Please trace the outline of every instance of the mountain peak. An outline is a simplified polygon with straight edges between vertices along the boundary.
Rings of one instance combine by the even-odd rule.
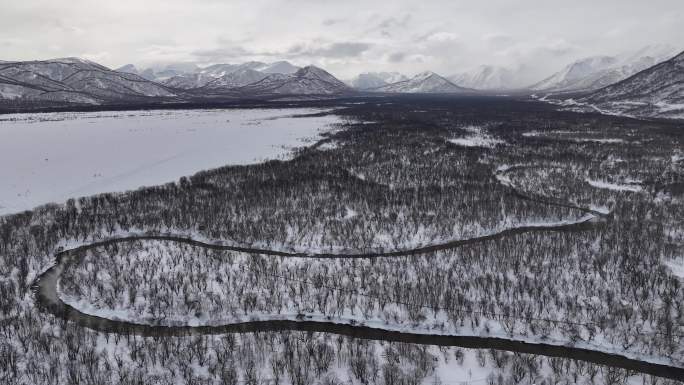
[[[71,63],[91,64],[95,64],[93,62],[86,59],[81,58],[77,57],[66,57],[62,58],[58,58],[53,60],[55,61]]]
[[[426,79],[433,76],[441,76],[432,71],[428,70],[419,73],[414,76],[414,79]]]
[[[431,71],[425,71],[416,75],[412,78],[408,80],[402,81],[373,89],[373,91],[396,93],[460,93],[469,91],[468,89],[460,87],[443,77]]]
[[[626,79],[600,89],[578,100],[579,104],[605,112],[630,116],[684,118],[684,90],[681,86],[684,80],[684,51],[671,59],[641,71]]]
[[[349,87],[345,84],[326,71],[313,65],[309,65],[298,70],[291,75],[276,73],[269,75],[260,81],[241,88],[240,90],[245,93],[267,94],[318,95],[327,95],[347,93],[351,91]]]
[[[228,89],[245,86],[262,80],[268,76],[268,74],[255,70],[251,68],[243,67],[208,82],[204,87],[211,89]]]
[[[364,90],[376,88],[402,81],[409,80],[406,76],[397,72],[364,72],[349,80],[348,83],[355,88]]]
[[[649,57],[654,59],[659,62],[667,60],[672,58],[677,55],[679,51],[674,47],[670,45],[666,44],[655,44],[649,45],[643,47],[638,50],[623,56],[623,60],[637,60],[641,58]]]
[[[331,74],[323,69],[313,65],[308,65],[298,70],[298,71],[293,75],[297,77],[312,78],[335,84],[344,84],[336,78]]]
[[[297,74],[315,73],[322,74],[329,74],[329,73],[321,68],[314,65],[307,65],[298,70],[296,73]]]
[[[258,70],[264,73],[275,73],[288,74],[292,74],[299,70],[300,68],[294,65],[287,61],[276,61],[258,69]]]
[[[504,67],[489,65],[481,65],[469,71],[453,75],[448,78],[453,83],[462,87],[475,89],[488,90],[501,90],[514,89],[522,87],[520,79],[520,71],[517,71],[517,74],[511,69]]]
[[[125,65],[120,67],[116,69],[115,70],[115,71],[120,72],[130,73],[138,75],[140,73],[136,66],[132,64],[127,64]]]
[[[646,69],[671,58],[677,53],[671,46],[663,45],[654,45],[645,47],[637,51],[625,53],[615,56],[595,56],[586,58],[573,62],[560,71],[532,86],[531,89],[538,91],[556,92],[575,91],[593,91],[618,82]]]
[[[148,81],[134,74],[126,74],[111,70],[97,63],[81,58],[68,57],[48,60],[17,62],[13,62],[14,66],[0,69],[0,78],[11,79],[12,93],[10,94],[12,99],[16,98],[36,102],[51,102],[82,104],[97,104],[125,100],[146,100],[150,98],[172,98],[178,96],[171,90],[158,84]]]

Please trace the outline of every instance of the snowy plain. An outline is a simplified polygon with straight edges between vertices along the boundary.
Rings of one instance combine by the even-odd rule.
[[[462,127],[462,129],[470,134],[466,136],[459,138],[448,139],[448,141],[459,146],[470,147],[481,147],[492,148],[500,144],[505,144],[504,141],[493,137],[489,135],[484,127],[472,126]]]
[[[240,165],[288,157],[293,147],[305,145],[305,141],[317,140],[322,131],[331,130],[331,125],[340,121],[335,115],[319,116],[296,116],[322,112],[322,109],[256,109],[188,110],[28,114],[0,115],[0,215],[10,214],[52,202],[61,203],[70,198],[115,191],[122,191],[170,182],[202,170],[228,165]]]
[[[602,189],[606,189],[616,191],[640,192],[644,189],[639,185],[622,184],[612,183],[600,180],[586,179],[586,182],[593,187]]]

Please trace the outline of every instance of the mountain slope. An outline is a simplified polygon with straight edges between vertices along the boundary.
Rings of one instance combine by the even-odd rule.
[[[372,91],[377,92],[398,93],[460,93],[472,91],[454,84],[445,78],[433,72],[428,71],[419,74],[408,80],[398,82],[369,90]]]
[[[559,92],[590,91],[599,89],[627,78],[634,74],[670,58],[677,53],[671,46],[654,46],[644,48],[634,53],[612,56],[596,56],[583,59],[570,64],[560,71],[530,87],[534,91]]]
[[[613,57],[603,56],[597,56],[580,60],[570,64],[558,72],[530,87],[532,90],[541,91],[564,91],[581,89],[587,86],[583,82],[590,84],[594,80],[585,80],[590,77],[601,76],[601,72],[606,70],[617,64],[617,59]]]
[[[272,74],[257,82],[237,89],[244,94],[287,94],[310,95],[325,95],[342,94],[352,92],[352,89],[329,73],[324,70],[314,66],[309,66],[302,68],[292,75],[276,74]]]
[[[0,62],[0,103],[7,105],[19,105],[23,103],[77,104],[129,103],[170,100],[177,100],[180,95],[184,98],[220,96],[225,97],[284,95],[332,95],[353,92],[349,87],[324,70],[311,66],[299,69],[294,74],[270,73],[275,71],[290,72],[296,67],[287,62],[272,63],[250,62],[239,65],[220,64],[201,69],[192,74],[186,73],[173,76],[167,80],[165,85],[146,80],[139,75],[140,70],[131,65],[126,65],[114,71],[90,61],[73,58],[42,61],[20,62]],[[174,73],[179,69],[170,67],[164,71]],[[196,90],[191,93],[178,90],[183,88]]]
[[[513,71],[506,68],[487,65],[482,65],[471,71],[453,75],[448,78],[451,82],[462,87],[484,90],[502,90],[519,88],[521,85],[516,83],[516,77]]]
[[[127,64],[125,65],[115,69],[115,71],[120,72],[128,73],[138,75],[140,75],[140,72],[135,65],[131,64]]]
[[[197,73],[193,74],[183,74],[174,76],[161,82],[163,85],[174,88],[187,90],[196,88],[201,87],[212,81],[216,79],[215,77],[202,73]]]
[[[390,84],[402,81],[409,80],[405,75],[395,72],[369,72],[359,74],[348,82],[351,86],[357,89],[364,90],[381,87]]]
[[[113,71],[96,63],[76,58],[65,58],[43,61],[13,62],[0,63],[0,98],[24,101],[40,101],[96,104],[114,101],[126,101],[144,98],[175,97],[177,93],[166,87],[149,81],[135,74]]]
[[[189,73],[179,74],[162,81],[163,84],[172,87],[186,90],[205,87],[214,88],[221,87],[225,88],[242,86],[262,79],[270,74],[294,74],[299,68],[286,61],[281,61],[268,64],[254,61],[241,64],[216,64],[200,69],[195,72]],[[220,82],[220,78],[225,79]]]
[[[205,84],[203,88],[216,90],[219,89],[228,89],[245,86],[249,84],[255,83],[269,76],[268,74],[248,68],[242,68],[214,79]]]
[[[162,84],[175,88],[186,89],[185,90],[203,87],[207,84],[216,79],[231,73],[239,69],[239,65],[229,64],[215,64],[199,70],[196,72],[179,74],[162,81]]]
[[[633,116],[675,118],[684,119],[684,51],[675,57],[638,73],[622,81],[599,90],[576,101],[581,105],[587,106],[605,113],[620,114]]]
[[[168,64],[161,69],[153,68],[149,68],[142,72],[153,74],[154,80],[161,83],[176,76],[179,76],[196,73],[201,69],[195,63],[189,62],[180,62],[176,63],[172,63]]]
[[[263,66],[255,68],[257,71],[268,74],[293,74],[302,68],[297,66],[293,65],[287,61],[279,61],[273,63],[267,64]]]

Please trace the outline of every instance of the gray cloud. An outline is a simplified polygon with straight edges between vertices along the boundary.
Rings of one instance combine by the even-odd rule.
[[[246,56],[254,56],[256,53],[239,46],[225,46],[220,48],[196,50],[191,52],[192,55],[197,57],[202,61],[219,61],[239,59]]]
[[[365,30],[365,33],[371,35],[378,32],[381,36],[388,38],[396,34],[397,31],[405,30],[409,28],[411,17],[410,15],[404,15],[400,17],[387,17],[381,20]],[[371,22],[375,22],[378,15],[374,15],[371,19]]]
[[[389,62],[394,63],[398,63],[404,61],[406,54],[404,53],[398,52],[394,52],[396,53],[391,53],[388,57]]]
[[[390,17],[382,20],[376,27],[378,29],[407,28],[411,19],[411,15],[407,14],[400,17]]]
[[[343,21],[343,19],[337,19],[331,18],[333,19],[327,19],[323,20],[322,25],[326,26],[330,26],[344,22]]]
[[[505,47],[513,44],[515,40],[511,36],[502,34],[498,34],[494,33],[495,34],[487,34],[482,37],[483,42],[484,41],[493,48],[498,49],[505,48]]]
[[[568,61],[592,55],[613,54],[636,50],[648,44],[666,43],[683,49],[684,35],[684,2],[680,0],[625,1],[621,0],[577,0],[564,4],[561,11],[556,1],[530,0],[523,2],[496,0],[473,2],[462,0],[432,0],[418,4],[413,0],[389,0],[369,2],[365,0],[325,1],[303,0],[295,5],[287,0],[145,0],[105,0],[99,1],[49,0],[5,0],[0,11],[0,60],[23,60],[86,55],[112,67],[130,63],[144,66],[151,63],[196,61],[202,64],[256,60],[272,61],[286,59],[300,65],[317,64],[344,78],[365,71],[397,70],[410,75],[428,69],[448,75],[483,64],[528,68],[529,76],[541,78],[565,65]],[[293,12],[294,6],[305,6],[306,12]]]
[[[333,58],[358,57],[364,52],[371,48],[371,44],[359,42],[338,42],[318,47],[312,48],[301,45],[295,45],[287,51],[287,55],[291,57],[300,57],[305,56],[310,57]]]

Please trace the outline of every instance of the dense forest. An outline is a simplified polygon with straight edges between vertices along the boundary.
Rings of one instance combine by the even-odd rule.
[[[297,149],[292,159],[203,171],[162,186],[75,199],[0,218],[0,379],[7,384],[243,384],[448,384],[453,383],[524,384],[667,384],[675,381],[581,361],[500,351],[373,341],[318,332],[284,331],[163,337],[94,331],[42,310],[34,293],[36,279],[53,264],[57,251],[125,235],[168,235],[246,248],[301,254],[293,258],[245,251],[217,250],[170,240],[134,240],[89,248],[67,265],[56,288],[61,299],[85,313],[151,325],[210,325],[278,318],[331,320],[436,334],[481,335],[579,346],[684,367],[684,289],[672,266],[684,264],[684,129],[674,123],[555,111],[545,105],[508,99],[405,98],[341,105],[334,111],[346,121],[313,145]],[[505,232],[502,236],[398,256],[388,254]]]

